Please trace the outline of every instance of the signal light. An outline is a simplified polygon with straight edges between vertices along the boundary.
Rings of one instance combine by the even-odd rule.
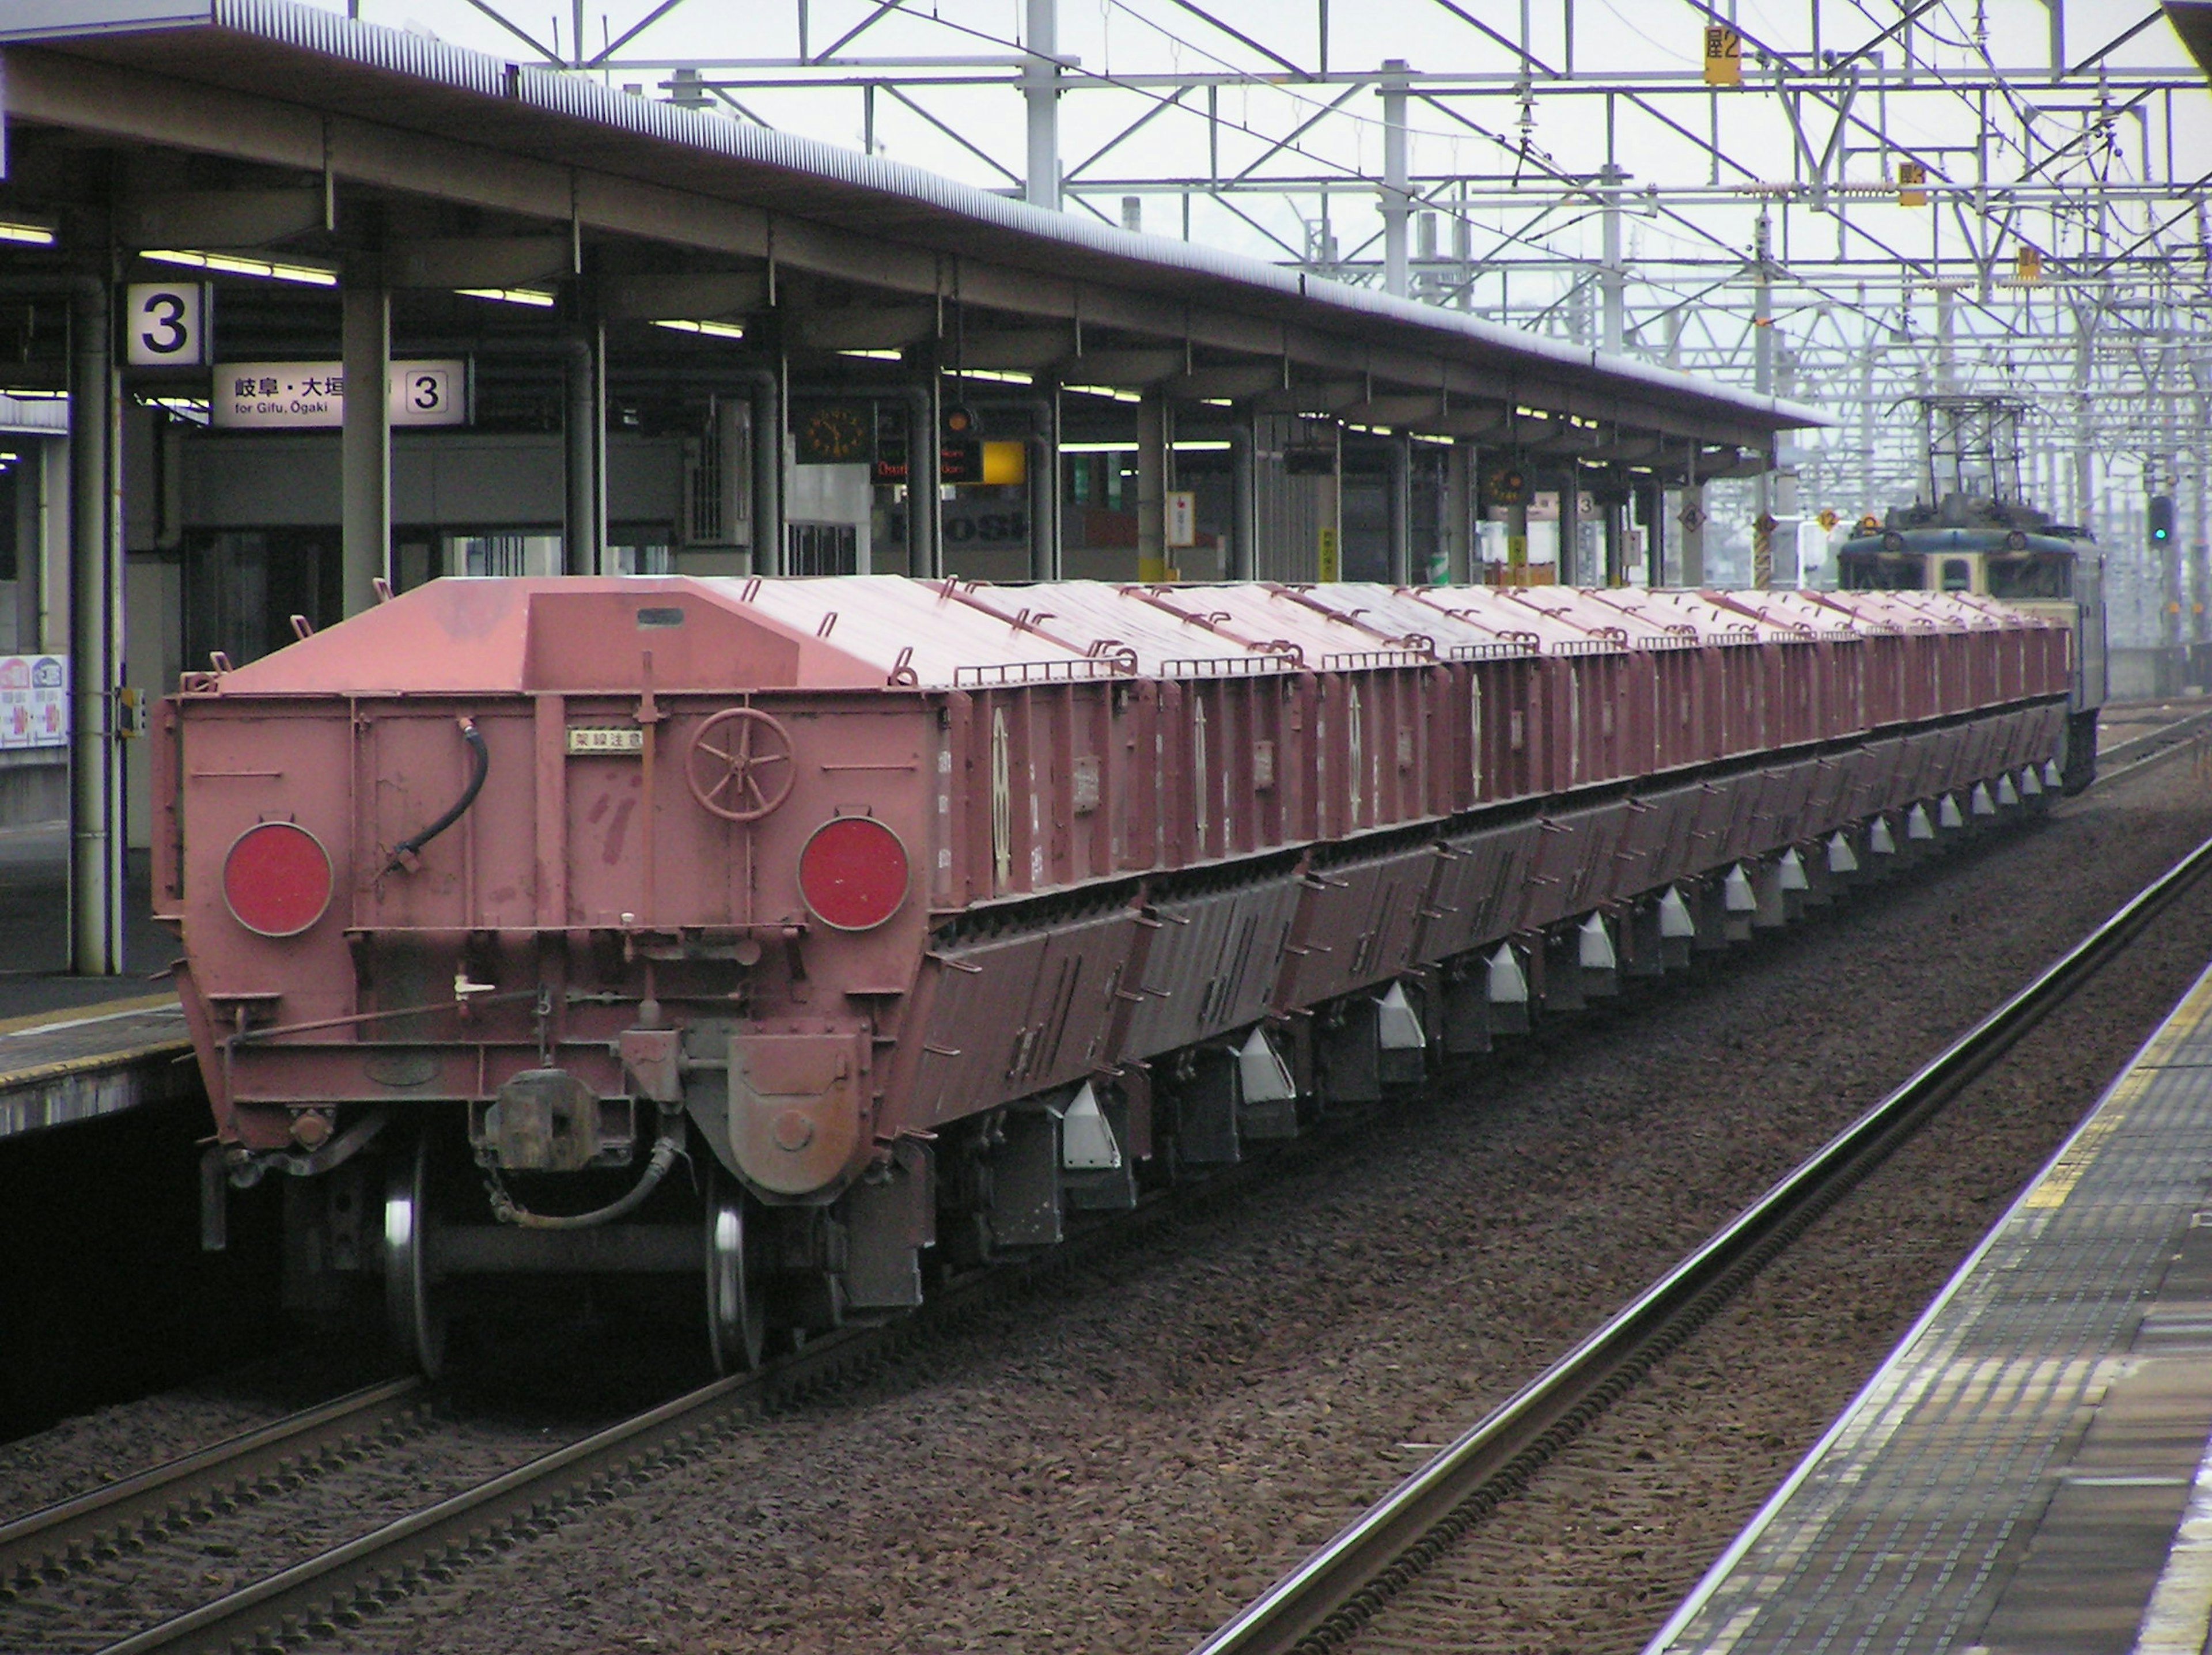
[[[799,864],[799,891],[810,912],[824,925],[842,932],[871,930],[890,920],[905,903],[911,873],[905,847],[894,830],[870,816],[835,817],[815,830],[800,851]]]
[[[256,824],[240,835],[225,857],[222,883],[226,903],[239,922],[247,929],[264,937],[283,938],[301,934],[318,922],[328,907],[333,887],[331,864],[326,850],[315,835],[289,821],[266,821]]]
[[[2175,526],[2175,511],[2173,501],[2170,496],[2158,495],[2150,497],[2148,506],[2148,538],[2152,545],[2163,545],[2171,539]]]

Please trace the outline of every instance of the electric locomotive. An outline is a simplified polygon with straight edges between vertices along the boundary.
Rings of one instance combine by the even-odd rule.
[[[2102,555],[2087,528],[2059,523],[2021,497],[2019,431],[2027,405],[1998,397],[1932,397],[1919,398],[1925,439],[1924,497],[1863,521],[1838,553],[1838,586],[1846,590],[1919,591],[1974,594],[2068,624],[2073,634],[2071,681],[2061,769],[2067,794],[2081,792],[2096,776],[2098,716],[2108,692]]]

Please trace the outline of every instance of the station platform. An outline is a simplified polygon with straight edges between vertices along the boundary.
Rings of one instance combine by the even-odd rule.
[[[67,830],[63,823],[0,830],[0,1140],[181,1096],[199,1085],[181,1014],[165,970],[179,950],[172,934],[149,919],[149,871],[143,852],[131,856],[126,879],[125,973],[96,977],[70,976],[65,970],[68,958]]]
[[[1895,1352],[1648,1647],[1645,1655],[1938,1652],[1970,1655],[2202,1655],[2212,1634],[2212,970],[2206,972],[1907,1334]]]

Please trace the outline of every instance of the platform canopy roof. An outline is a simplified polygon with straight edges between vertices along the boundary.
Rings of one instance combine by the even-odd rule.
[[[1765,464],[1778,430],[1827,423],[1819,411],[1244,258],[1032,206],[896,163],[281,0],[10,0],[0,14],[9,169],[0,206],[58,216],[63,259],[97,211],[121,248],[251,247],[374,270],[398,288],[561,282],[589,269],[609,319],[737,317],[787,350],[924,350],[969,369],[1018,369],[1068,385],[1157,389],[1172,399],[1232,399],[1265,411],[1320,413],[1544,454],[1650,463],[1674,472],[1698,444],[1700,475]],[[52,161],[91,144],[118,157],[103,168]]]

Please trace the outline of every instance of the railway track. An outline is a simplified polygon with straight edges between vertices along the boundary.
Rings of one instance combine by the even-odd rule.
[[[2117,780],[2148,766],[2197,747],[2208,734],[2212,734],[2212,707],[2182,716],[2106,748],[2100,754],[2098,783]]]
[[[1372,1615],[1610,1406],[1934,1114],[2113,958],[2142,927],[2212,867],[2212,840],[2207,840],[2136,895],[2045,971],[1948,1047],[1539,1376],[1459,1437],[1200,1645],[1193,1655],[1304,1655],[1348,1644]]]
[[[10,1600],[65,1579],[82,1567],[178,1535],[211,1518],[406,1441],[428,1423],[421,1380],[406,1377],[366,1388],[0,1524],[0,1595]]]
[[[1334,1129],[1143,1200],[1138,1211],[1073,1233],[1059,1248],[1034,1258],[979,1269],[951,1283],[911,1318],[816,1338],[760,1370],[700,1387],[103,1647],[100,1655],[219,1655],[297,1648],[368,1621],[381,1609],[639,1485],[705,1454],[757,1416],[800,1402],[876,1369],[908,1345],[954,1335],[989,1302],[1038,1287],[1288,1165],[1322,1153],[1358,1121],[1349,1114]],[[380,1409],[409,1409],[422,1384],[410,1378],[372,1388],[20,1520],[0,1532],[0,1544],[22,1530],[21,1592],[177,1532],[175,1524],[249,1497],[276,1478],[306,1476],[319,1454],[331,1461],[363,1443]],[[142,1512],[156,1506],[165,1515],[148,1528]]]

